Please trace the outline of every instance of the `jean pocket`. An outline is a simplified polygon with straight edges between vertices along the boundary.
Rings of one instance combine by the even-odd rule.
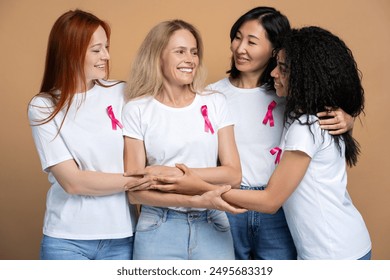
[[[163,220],[161,215],[152,212],[141,210],[141,211],[136,228],[137,233],[138,232],[143,232],[150,231],[156,229],[161,225],[162,221]]]
[[[230,230],[230,226],[229,221],[225,212],[217,211],[215,211],[211,216],[211,222],[212,222],[215,229],[221,232],[225,232]]]

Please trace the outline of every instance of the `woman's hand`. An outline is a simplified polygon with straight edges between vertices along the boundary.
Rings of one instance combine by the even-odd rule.
[[[238,214],[246,212],[247,210],[242,208],[238,208],[228,203],[222,199],[221,195],[226,192],[228,192],[231,188],[232,187],[228,185],[224,185],[222,186],[218,186],[218,188],[214,190],[206,192],[200,196],[193,196],[193,201],[197,207],[201,208],[214,209],[222,211],[225,211],[234,214]]]
[[[151,187],[155,182],[154,177],[149,175],[142,176],[142,175],[137,176],[133,175],[124,174],[125,177],[131,177],[135,179],[130,180],[124,185],[125,191],[130,191],[147,190],[151,188]],[[134,178],[138,177],[138,179],[136,179]]]
[[[320,118],[319,122],[321,130],[322,129],[328,130],[330,135],[337,135],[342,134],[348,131],[352,130],[354,123],[354,118],[348,114],[344,112],[341,108],[336,108],[326,107],[327,111],[319,112],[316,116]]]
[[[193,172],[184,164],[176,164],[176,167],[184,174],[181,176],[155,176],[155,183],[150,188],[164,192],[168,192],[182,194],[190,195],[203,194],[204,192],[218,188],[218,186],[208,183],[203,180]]]
[[[131,171],[124,174],[125,178],[126,177],[140,178],[134,182],[134,180],[130,181],[124,186],[127,191],[133,191],[142,190],[153,189],[152,186],[156,184],[156,176],[168,176],[171,178],[175,178],[178,176],[182,176],[183,172],[179,169],[175,167],[159,166],[149,166],[143,169]]]

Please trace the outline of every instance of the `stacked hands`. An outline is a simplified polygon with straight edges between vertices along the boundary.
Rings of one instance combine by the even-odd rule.
[[[132,172],[128,172],[123,175],[126,177],[140,176],[140,179],[127,183],[124,187],[126,191],[143,191],[141,190],[156,191],[180,194],[190,196],[194,207],[201,208],[215,209],[232,213],[233,214],[238,214],[246,212],[247,210],[235,206],[226,202],[222,197],[223,194],[231,189],[231,185],[215,185],[205,182],[185,165],[183,164],[176,164],[176,167],[158,166],[149,166],[142,170],[137,170]]]

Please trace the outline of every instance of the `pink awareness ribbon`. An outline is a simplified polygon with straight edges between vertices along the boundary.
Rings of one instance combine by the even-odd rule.
[[[275,107],[276,107],[277,103],[274,101],[273,101],[268,105],[268,109],[266,114],[263,120],[263,124],[267,124],[268,120],[270,122],[270,126],[273,127],[274,125],[274,120],[272,112]]]
[[[212,134],[214,134],[214,130],[208,117],[208,114],[207,107],[208,106],[204,105],[202,106],[201,107],[201,112],[203,117],[205,121],[205,132],[207,132],[211,131]]]
[[[111,120],[112,125],[112,129],[115,130],[117,129],[117,125],[118,126],[121,128],[123,128],[122,124],[120,123],[118,119],[116,119],[111,105],[107,107],[107,111],[108,115]]]
[[[275,155],[276,152],[277,154],[275,161],[275,164],[279,164],[281,155],[282,149],[278,147],[276,147],[272,149],[271,148],[270,153],[273,155]]]

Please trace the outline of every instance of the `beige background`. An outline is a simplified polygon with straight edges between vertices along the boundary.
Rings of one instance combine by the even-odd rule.
[[[289,17],[291,24],[295,27],[306,25],[319,25],[342,37],[353,52],[363,75],[363,83],[366,94],[366,116],[355,124],[354,135],[360,142],[363,153],[357,166],[349,171],[349,190],[354,202],[364,217],[373,240],[373,259],[390,259],[390,207],[388,129],[387,115],[390,98],[388,83],[390,79],[390,0],[276,0],[272,1],[238,0],[118,0],[107,1],[83,0],[0,0],[0,52],[1,58],[0,77],[0,117],[1,121],[0,186],[0,259],[37,259],[45,204],[45,196],[49,186],[46,176],[41,170],[27,121],[26,106],[32,96],[38,92],[42,76],[48,35],[51,27],[58,16],[69,9],[80,8],[90,11],[109,22],[113,31],[111,46],[112,69],[111,78],[126,79],[130,63],[137,48],[148,30],[159,21],[176,18],[187,20],[198,27],[203,36],[206,51],[205,62],[209,72],[208,83],[224,77],[229,65],[229,31],[232,24],[241,14],[258,5],[268,5],[276,7]]]

